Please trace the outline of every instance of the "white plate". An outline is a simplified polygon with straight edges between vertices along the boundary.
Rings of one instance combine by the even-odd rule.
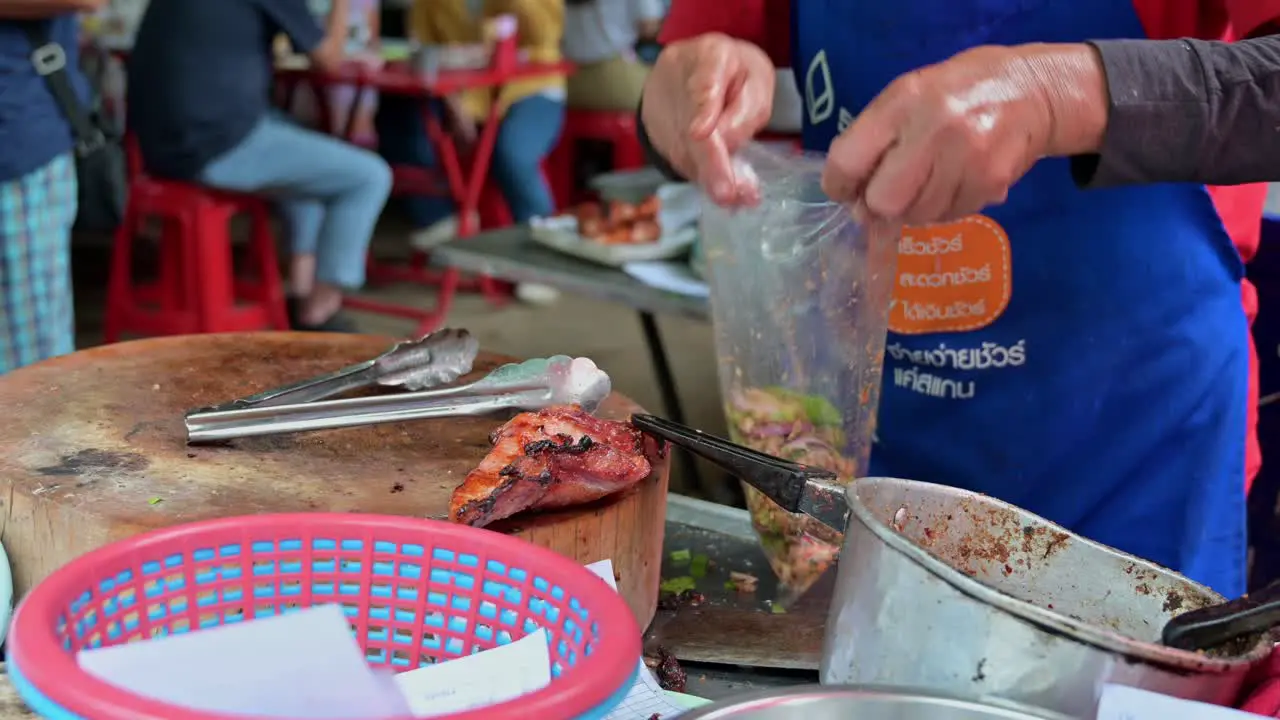
[[[658,188],[656,194],[662,203],[657,219],[664,232],[657,242],[640,244],[608,245],[585,238],[578,234],[576,218],[570,214],[549,218],[536,218],[531,221],[531,236],[537,242],[547,247],[576,257],[612,267],[619,267],[630,262],[673,259],[682,256],[698,237],[696,225],[701,209],[701,197],[696,188],[688,184],[668,183]]]
[[[697,244],[692,250],[690,254],[689,265],[694,275],[704,282],[708,281],[705,253],[701,245]]]
[[[440,69],[447,70],[466,70],[481,69],[487,67],[491,59],[491,50],[483,44],[436,45],[433,49],[437,54]]]
[[[648,286],[666,292],[692,297],[709,298],[709,287],[707,283],[696,276],[687,262],[667,261],[646,261],[626,263],[623,267],[624,272]]]
[[[437,70],[454,71],[482,70],[489,67],[493,58],[492,48],[484,44],[449,44],[423,46],[409,53],[411,61],[415,67],[433,67]],[[528,48],[517,48],[516,59],[520,63],[528,62],[530,56]]]
[[[683,255],[698,238],[697,227],[687,226],[672,233],[666,233],[657,241],[649,243],[627,244],[607,244],[584,238],[578,234],[576,218],[571,215],[547,219],[534,219],[531,223],[531,238],[539,244],[562,253],[599,264],[618,268],[632,262],[673,259]]]

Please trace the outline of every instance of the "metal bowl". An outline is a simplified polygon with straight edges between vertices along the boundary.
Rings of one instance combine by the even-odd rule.
[[[1067,720],[1067,716],[999,700],[979,700],[919,690],[870,686],[827,686],[809,685],[737,697],[717,703],[700,707],[681,715],[682,720],[713,720],[745,718],[757,720],[906,720]]]
[[[895,478],[862,478],[848,487],[850,511],[826,633],[820,679],[828,684],[922,687],[976,697],[1001,697],[1077,717],[1093,717],[1103,685],[1117,684],[1218,705],[1233,703],[1250,668],[1272,652],[1269,638],[1251,639],[1221,654],[1192,653],[1160,645],[1163,624],[1182,612],[1223,602],[1222,596],[1171,571],[1084,538],[1027,511],[989,497],[952,487]]]

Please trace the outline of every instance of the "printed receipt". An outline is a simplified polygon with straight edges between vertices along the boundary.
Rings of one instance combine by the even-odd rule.
[[[546,687],[551,681],[549,644],[546,631],[541,629],[518,640],[486,651],[401,673],[394,678],[414,717],[425,718],[483,707],[511,700]]]
[[[1258,716],[1238,710],[1175,698],[1157,693],[1119,685],[1107,685],[1103,687],[1096,720],[1244,720]]]
[[[647,720],[655,715],[664,720],[672,720],[685,712],[685,708],[675,704],[668,698],[656,679],[641,658],[638,662],[638,671],[636,681],[620,705],[606,716],[606,720]],[[617,587],[611,560],[607,559],[585,566],[616,591]]]
[[[551,681],[549,644],[546,631],[541,629],[517,641],[482,652],[398,674],[394,678],[414,717],[425,718],[482,707],[510,700],[546,687]],[[606,716],[604,720],[647,720],[655,715],[664,720],[673,720],[686,710],[670,701],[642,659],[637,659],[638,668],[637,679],[621,704]],[[586,567],[616,590],[611,560],[603,560]]]

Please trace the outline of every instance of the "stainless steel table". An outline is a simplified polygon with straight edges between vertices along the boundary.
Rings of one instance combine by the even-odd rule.
[[[0,720],[15,720],[38,717],[28,709],[18,696],[16,691],[10,681],[4,664],[0,662]]]
[[[660,646],[678,658],[688,675],[687,693],[715,700],[748,690],[817,682],[823,629],[833,586],[827,577],[782,613],[775,606],[781,591],[755,536],[747,511],[671,494],[669,498],[664,548],[663,577],[670,584],[692,585],[705,599],[696,607],[684,606],[671,610],[660,609],[645,637],[646,652],[653,654]],[[741,593],[726,584],[733,572],[750,574],[758,580],[755,592]]]

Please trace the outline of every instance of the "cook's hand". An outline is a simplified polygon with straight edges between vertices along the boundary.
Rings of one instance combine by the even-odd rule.
[[[660,55],[644,86],[642,120],[653,146],[684,176],[697,181],[716,203],[727,206],[756,203],[758,193],[754,185],[735,177],[730,157],[768,123],[772,108],[775,79],[774,66],[766,54],[754,45],[719,34],[710,34],[668,45]]]
[[[1080,154],[1098,149],[1105,128],[1108,99],[1100,60],[1089,45],[1041,45],[1012,47],[982,47],[963,52],[949,60],[903,76],[891,83],[831,145],[823,177],[823,188],[833,200],[849,203],[867,219],[921,224],[951,220],[1005,200],[1011,186],[1044,156]]]

